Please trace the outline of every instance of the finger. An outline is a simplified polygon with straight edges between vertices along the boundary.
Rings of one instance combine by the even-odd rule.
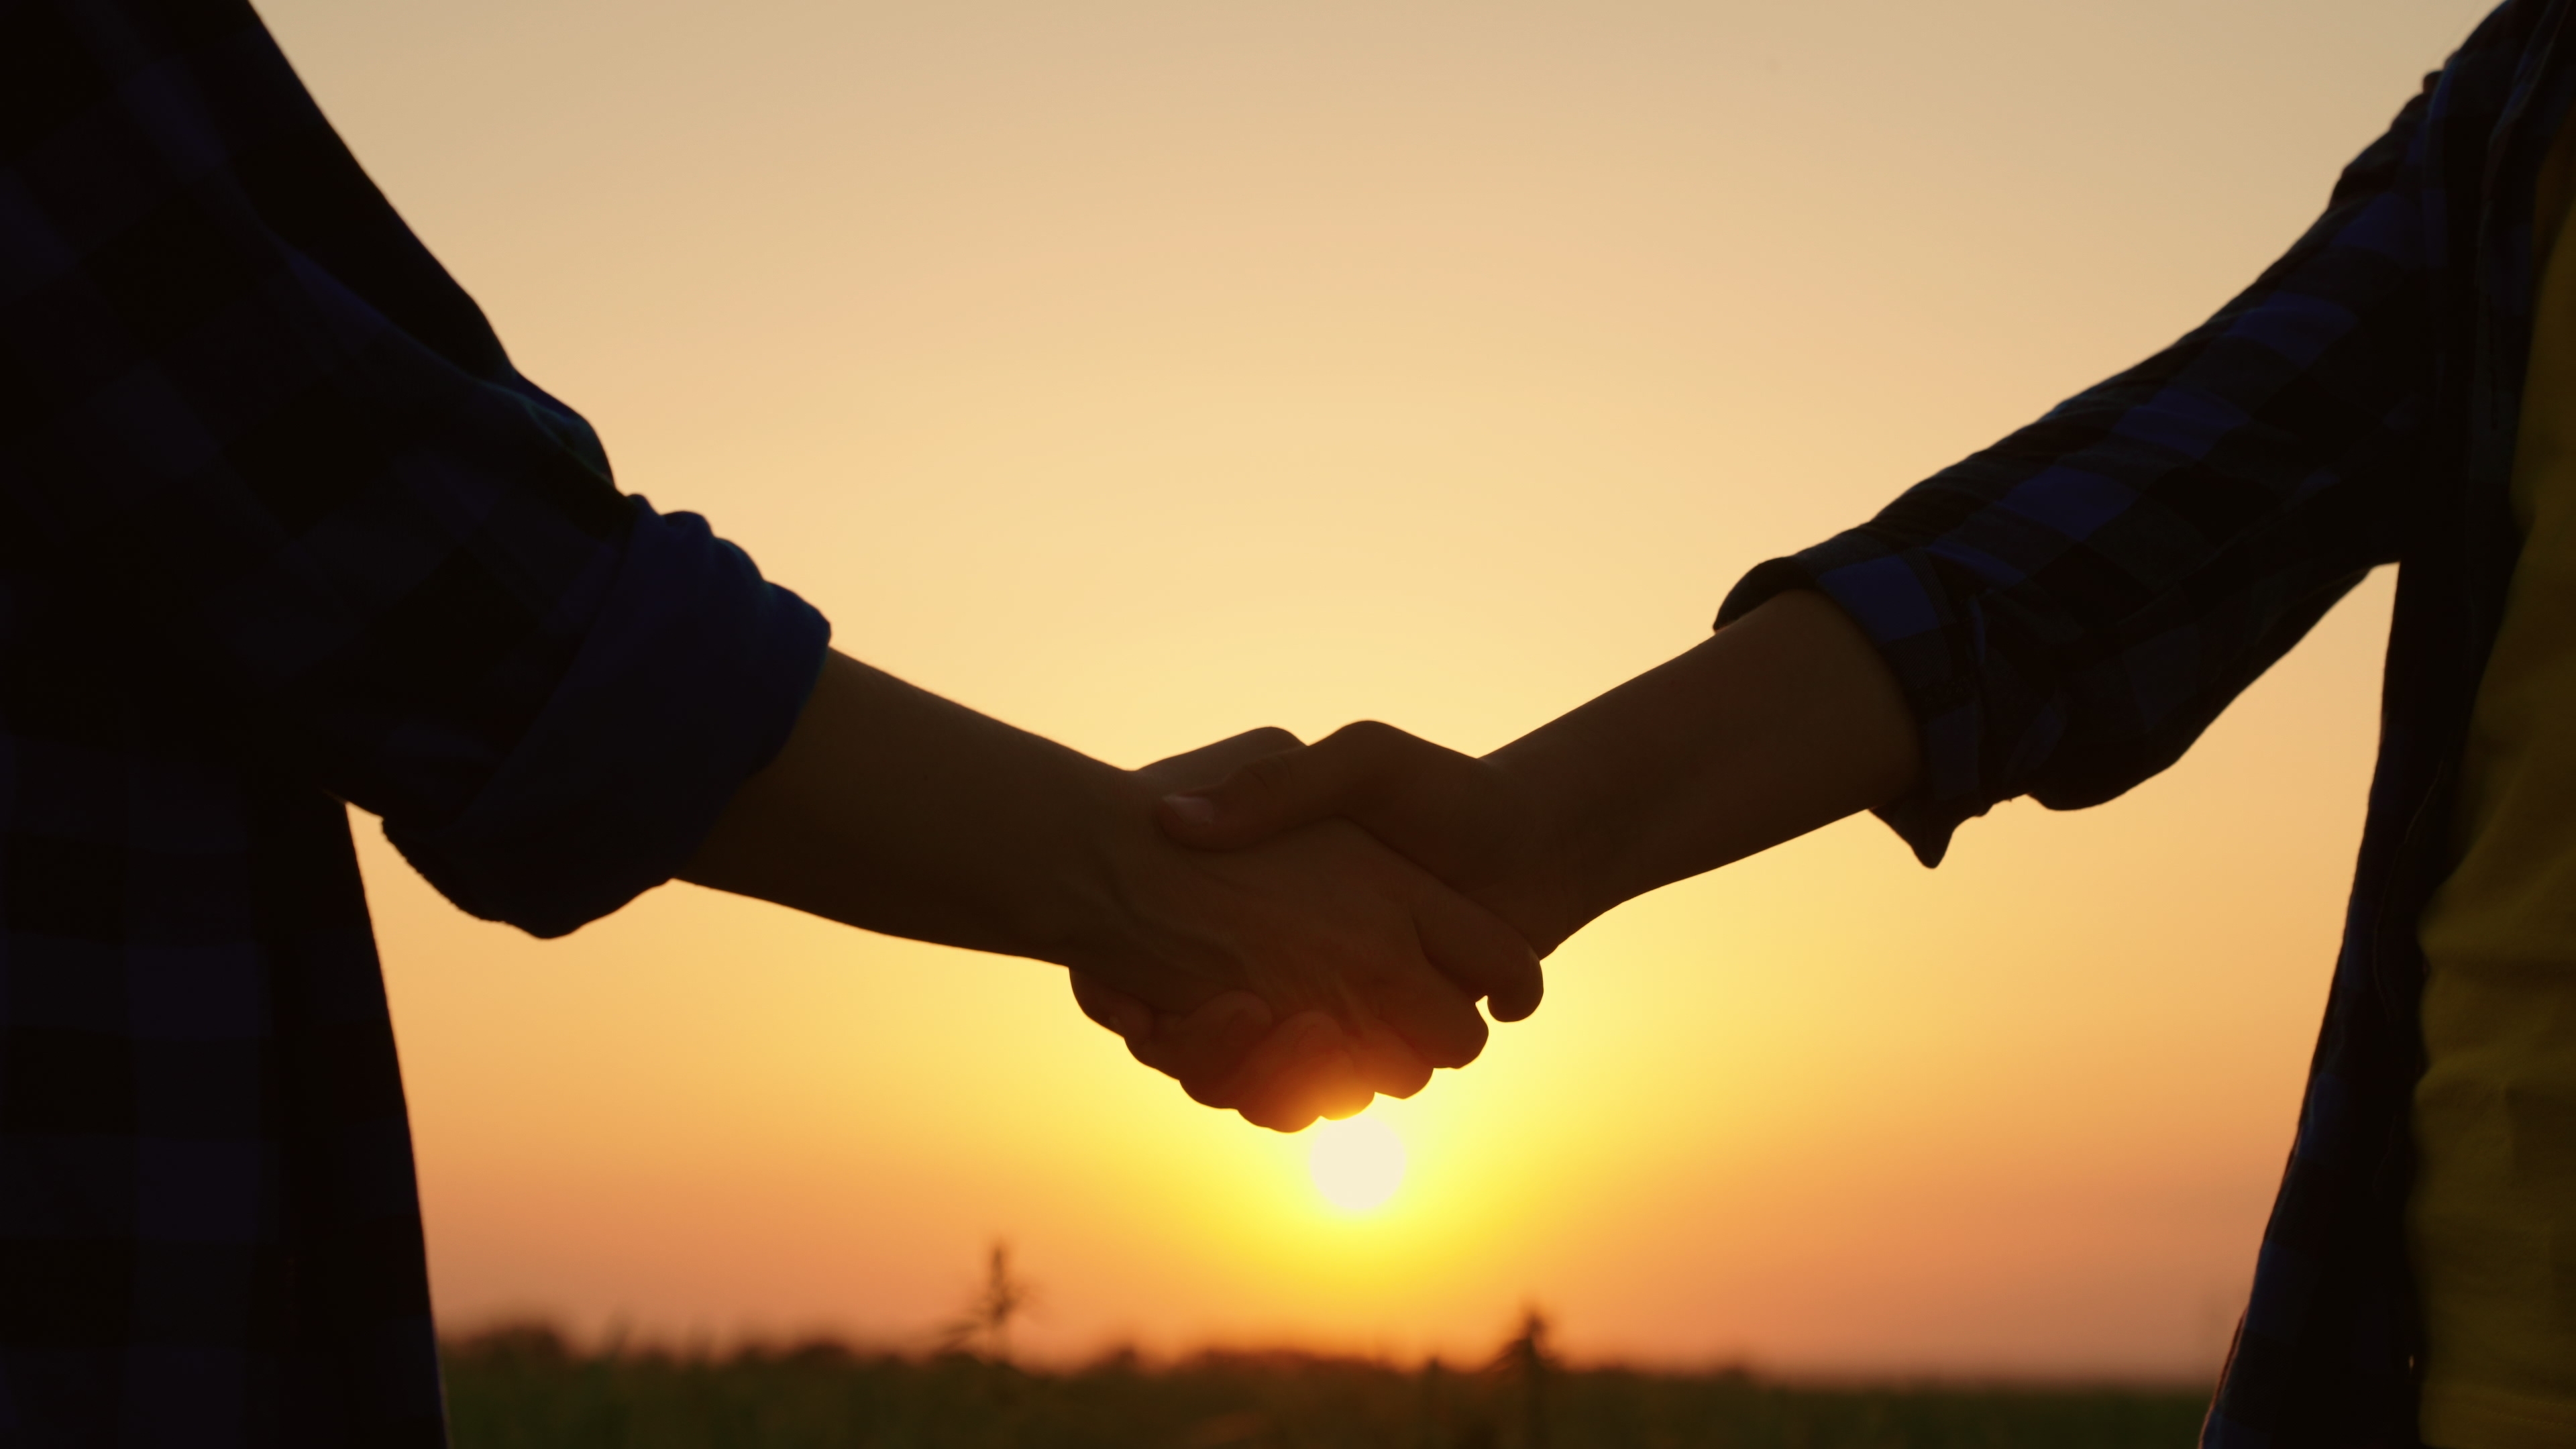
[[[1348,1058],[1347,1044],[1339,1024],[1326,1013],[1305,1010],[1280,1021],[1251,1042],[1233,1063],[1231,1070],[1177,1075],[1190,1097],[1206,1106],[1238,1108],[1275,1089],[1273,1085],[1316,1058],[1336,1055]]]
[[[1475,1059],[1485,1044],[1489,1030],[1471,998],[1419,956],[1410,962],[1383,970],[1355,984],[1381,1021],[1422,1061],[1434,1067],[1460,1067]]]
[[[1247,760],[1221,781],[1167,796],[1158,802],[1157,819],[1173,838],[1200,848],[1225,849],[1253,844],[1315,820],[1346,814],[1365,822],[1368,805],[1404,783],[1415,765],[1445,751],[1393,727],[1368,720],[1346,726],[1314,745],[1266,754]]]
[[[1400,1099],[1414,1096],[1429,1082],[1433,1069],[1411,1050],[1399,1035],[1383,1023],[1372,1021],[1360,1027],[1352,1053],[1362,1077],[1376,1094]]]
[[[1252,1052],[1238,1076],[1224,1086],[1225,1102],[1210,1105],[1231,1105],[1252,1123],[1284,1132],[1297,1132],[1325,1113],[1358,1111],[1374,1095],[1362,1077],[1343,1027],[1325,1012],[1304,1012],[1284,1022]],[[1209,1100],[1193,1090],[1194,1098]]]
[[[1436,884],[1426,883],[1410,903],[1423,952],[1440,973],[1470,997],[1483,997],[1495,1020],[1510,1022],[1525,1019],[1538,1008],[1544,993],[1544,975],[1539,956],[1517,932],[1479,906]]]
[[[1298,736],[1280,727],[1261,727],[1155,762],[1134,772],[1160,791],[1184,791],[1215,784],[1252,759],[1300,747]]]
[[[1154,1035],[1155,1016],[1151,1008],[1135,998],[1106,985],[1096,978],[1077,970],[1068,973],[1071,987],[1078,1006],[1095,1023],[1116,1033],[1132,1047]]]
[[[1347,1052],[1310,1059],[1289,1071],[1260,1096],[1236,1109],[1251,1123],[1285,1133],[1299,1132],[1319,1119],[1341,1119],[1360,1113],[1375,1099],[1373,1091]]]
[[[1202,1101],[1225,1093],[1225,1085],[1238,1077],[1257,1048],[1273,1034],[1274,1015],[1267,1003],[1248,992],[1223,993],[1188,1013],[1152,1015],[1149,1032],[1128,1039],[1130,1051],[1140,1062],[1175,1078]]]

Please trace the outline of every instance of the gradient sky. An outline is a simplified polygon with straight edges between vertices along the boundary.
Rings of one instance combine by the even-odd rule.
[[[1126,766],[1265,722],[1311,735],[1366,715],[1484,750],[1693,643],[1745,568],[1858,520],[1895,491],[2180,333],[2253,276],[2484,7],[2461,0],[1745,4],[730,0],[272,0],[264,13],[357,154],[493,319],[523,369],[598,424],[627,489],[700,512],[833,618],[840,647],[943,693]],[[1218,1341],[1482,1355],[1525,1301],[1547,1306],[1572,1352],[1838,1372],[2205,1374],[2241,1301],[2321,1009],[2369,761],[2386,578],[2368,584],[2166,776],[2089,813],[2013,804],[1968,827],[1938,873],[1864,819],[1622,907],[1554,956],[1547,1007],[1411,1102],[1380,1104],[1413,1168],[1386,1208],[1340,1214],[1305,1180],[1304,1147],[1194,1106],[1076,1014],[1053,968],[879,938],[679,885],[554,944],[463,918],[359,823],[411,1095],[439,1311],[452,1328],[528,1311],[682,1340],[817,1329],[917,1346],[966,1299],[988,1239],[1008,1237],[1043,1297],[1019,1343],[1044,1355]]]

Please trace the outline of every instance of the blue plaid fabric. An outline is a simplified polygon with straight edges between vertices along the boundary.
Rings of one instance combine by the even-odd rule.
[[[378,814],[405,855],[464,908],[548,935],[570,930],[669,877],[741,782],[779,747],[821,663],[827,626],[694,519],[619,494],[589,427],[514,371],[485,321],[370,184],[240,0],[0,0],[0,1444],[43,1445],[439,1445],[444,1425],[403,1092],[343,800]]]
[[[1875,640],[1913,703],[1928,765],[1919,793],[1881,813],[1933,865],[1957,826],[1999,800],[2028,795],[2059,809],[2104,802],[2174,761],[2223,708],[2375,564],[2397,563],[2401,582],[2387,665],[2382,740],[2354,893],[2293,1149],[2258,1259],[2256,1283],[2202,1437],[2214,1449],[2415,1445],[2416,1318],[2400,1218],[2410,1179],[2409,1105],[2420,1064],[2418,914],[2445,867],[2455,761],[2518,547],[2506,492],[2535,288],[2531,211],[2538,168],[2576,90],[2566,0],[2513,0],[2495,11],[2342,177],[2322,218],[2241,296],[2161,354],[2066,401],[2032,425],[1914,487],[1867,524],[1750,573],[1721,608],[1723,622],[1784,588],[1814,587],[1834,598]]]

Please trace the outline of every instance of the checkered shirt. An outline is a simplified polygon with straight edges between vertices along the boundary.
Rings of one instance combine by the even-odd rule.
[[[481,314],[412,236],[337,139],[248,6],[236,0],[0,0],[0,1444],[437,1446],[445,1436],[404,1097],[343,801],[377,814],[410,860],[462,907],[546,935],[569,931],[669,877],[745,777],[776,752],[820,665],[827,626],[694,519],[619,494],[587,424],[515,373]]]
[[[2211,1449],[2350,1449],[2417,1444],[2413,1367],[2421,1346],[2401,1222],[2410,1179],[2409,1103],[2420,1068],[2418,914],[2443,870],[2464,728],[2518,547],[2506,493],[2535,289],[2532,204],[2539,165],[2576,91],[2570,0],[2513,0],[2495,11],[2343,175],[2322,218],[2242,295],[2168,349],[1906,492],[1870,522],[1750,574],[1721,608],[1723,621],[1787,587],[1823,590],[1868,632],[1903,685],[1920,727],[1926,782],[1883,816],[1933,865],[1959,823],[2010,797],[2071,809],[2108,800],[2173,762],[2230,701],[2376,564],[2400,567],[2378,758],[2355,888],[2287,1171],[2259,1252],[2255,1285],[2202,1436]]]

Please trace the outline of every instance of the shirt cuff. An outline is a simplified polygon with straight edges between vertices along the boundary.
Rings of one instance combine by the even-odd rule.
[[[1986,728],[1980,696],[1972,623],[1964,624],[1923,553],[1894,547],[1858,528],[1797,553],[1758,564],[1726,595],[1715,623],[1722,628],[1778,594],[1807,588],[1824,594],[1861,628],[1894,674],[1916,722],[1924,767],[1920,783],[1907,796],[1872,811],[1903,838],[1926,868],[1939,865],[1957,826],[1989,809],[1981,766]]]
[[[527,732],[462,815],[433,831],[416,832],[388,823],[387,836],[428,880],[463,910],[547,937],[563,936],[672,878],[712,827],[741,783],[765,766],[782,747],[820,672],[831,629],[822,615],[791,592],[764,580],[750,558],[691,513],[658,514],[639,496],[629,500],[631,529],[617,575],[571,666]]]

